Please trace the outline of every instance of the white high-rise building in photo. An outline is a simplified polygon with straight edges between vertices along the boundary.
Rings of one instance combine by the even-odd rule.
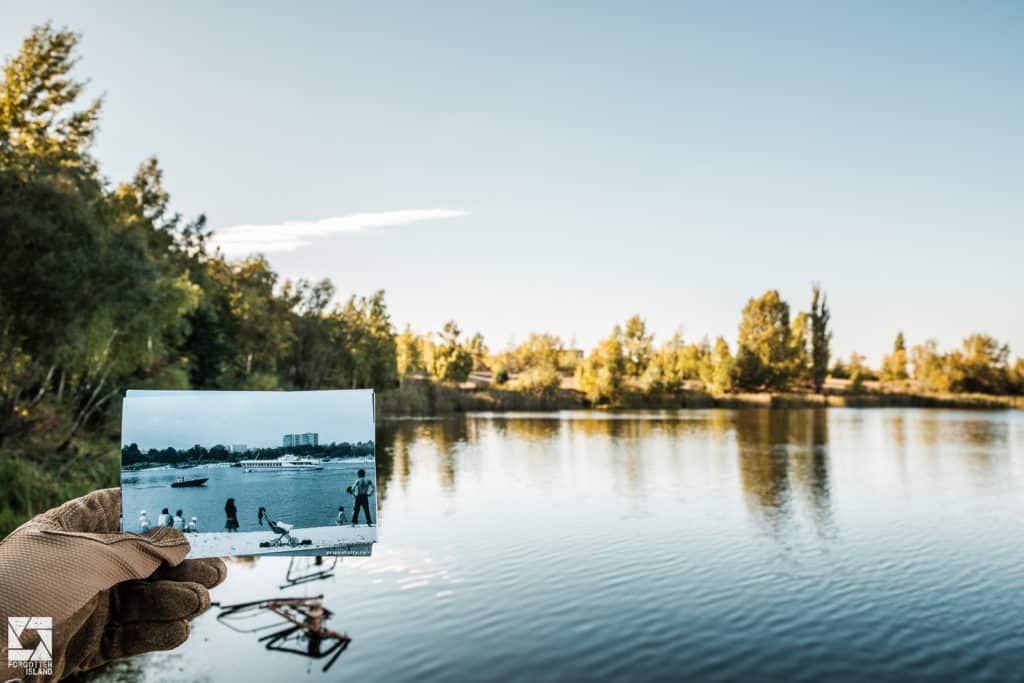
[[[318,433],[287,434],[283,436],[283,447],[313,446],[318,446]]]

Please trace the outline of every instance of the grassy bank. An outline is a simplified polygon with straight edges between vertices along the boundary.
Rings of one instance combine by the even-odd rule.
[[[118,485],[120,472],[119,418],[105,420],[92,431],[79,433],[64,450],[57,449],[68,426],[67,420],[60,411],[44,403],[37,408],[38,417],[29,432],[6,440],[0,447],[0,537],[4,536],[29,518],[56,505],[94,490]]]
[[[975,394],[934,394],[903,392],[883,392],[843,393],[831,391],[823,394],[809,392],[761,393],[734,393],[716,396],[700,390],[689,390],[671,394],[650,394],[628,390],[612,405],[598,407],[616,409],[674,409],[772,407],[916,407],[966,409],[1024,409],[1024,397]],[[584,409],[591,407],[580,392],[567,388],[546,396],[489,387],[469,388],[425,382],[408,382],[403,388],[379,392],[377,398],[378,414],[383,417],[416,416],[434,416],[476,411],[531,411]]]

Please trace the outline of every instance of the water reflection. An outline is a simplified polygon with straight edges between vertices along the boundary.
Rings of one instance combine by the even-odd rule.
[[[335,613],[323,606],[323,595],[311,597],[279,597],[218,606],[217,620],[234,631],[245,634],[259,634],[270,629],[274,630],[257,638],[267,651],[297,655],[314,660],[327,659],[320,671],[327,672],[352,642],[347,634],[331,629],[327,625]]]
[[[378,428],[378,476],[384,493],[396,474],[404,492],[416,475],[414,461],[436,472],[440,494],[456,495],[460,477],[490,467],[515,468],[524,485],[544,488],[553,471],[564,471],[575,479],[605,475],[616,495],[640,510],[652,484],[647,469],[671,464],[670,471],[658,473],[657,485],[679,489],[707,482],[687,482],[688,472],[695,476],[716,460],[722,467],[733,457],[751,518],[773,534],[781,533],[781,526],[792,521],[798,505],[806,509],[818,533],[826,537],[834,531],[829,454],[829,412],[825,408],[801,410],[773,410],[769,409],[606,413],[576,412],[539,415],[482,414],[443,420],[385,420]],[[896,447],[905,440],[898,422],[893,428]],[[700,453],[693,453],[695,443],[701,445]]]

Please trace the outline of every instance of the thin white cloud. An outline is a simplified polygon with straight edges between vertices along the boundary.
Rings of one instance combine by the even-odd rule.
[[[288,221],[279,224],[263,225],[235,225],[215,232],[213,240],[228,256],[244,256],[255,253],[269,253],[293,251],[312,244],[315,239],[346,232],[360,232],[378,228],[407,225],[414,223],[469,215],[469,211],[446,209],[415,209],[385,212],[353,214],[328,218],[316,221]]]

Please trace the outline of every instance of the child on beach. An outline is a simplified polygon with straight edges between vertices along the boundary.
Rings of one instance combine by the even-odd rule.
[[[185,531],[194,533],[198,531],[198,522],[196,516],[192,516],[191,519],[186,526]]]
[[[140,532],[144,533],[150,530],[150,521],[148,518],[146,510],[142,510],[140,514],[139,520],[139,524]]]
[[[184,531],[185,525],[183,518],[183,511],[179,508],[174,515],[172,527],[181,531]]]
[[[166,507],[162,509],[161,513],[158,517],[157,522],[157,526],[170,526],[172,520],[169,511]]]
[[[337,520],[336,520],[338,525],[343,525],[347,524],[347,518],[344,507],[340,506],[338,509]]]

